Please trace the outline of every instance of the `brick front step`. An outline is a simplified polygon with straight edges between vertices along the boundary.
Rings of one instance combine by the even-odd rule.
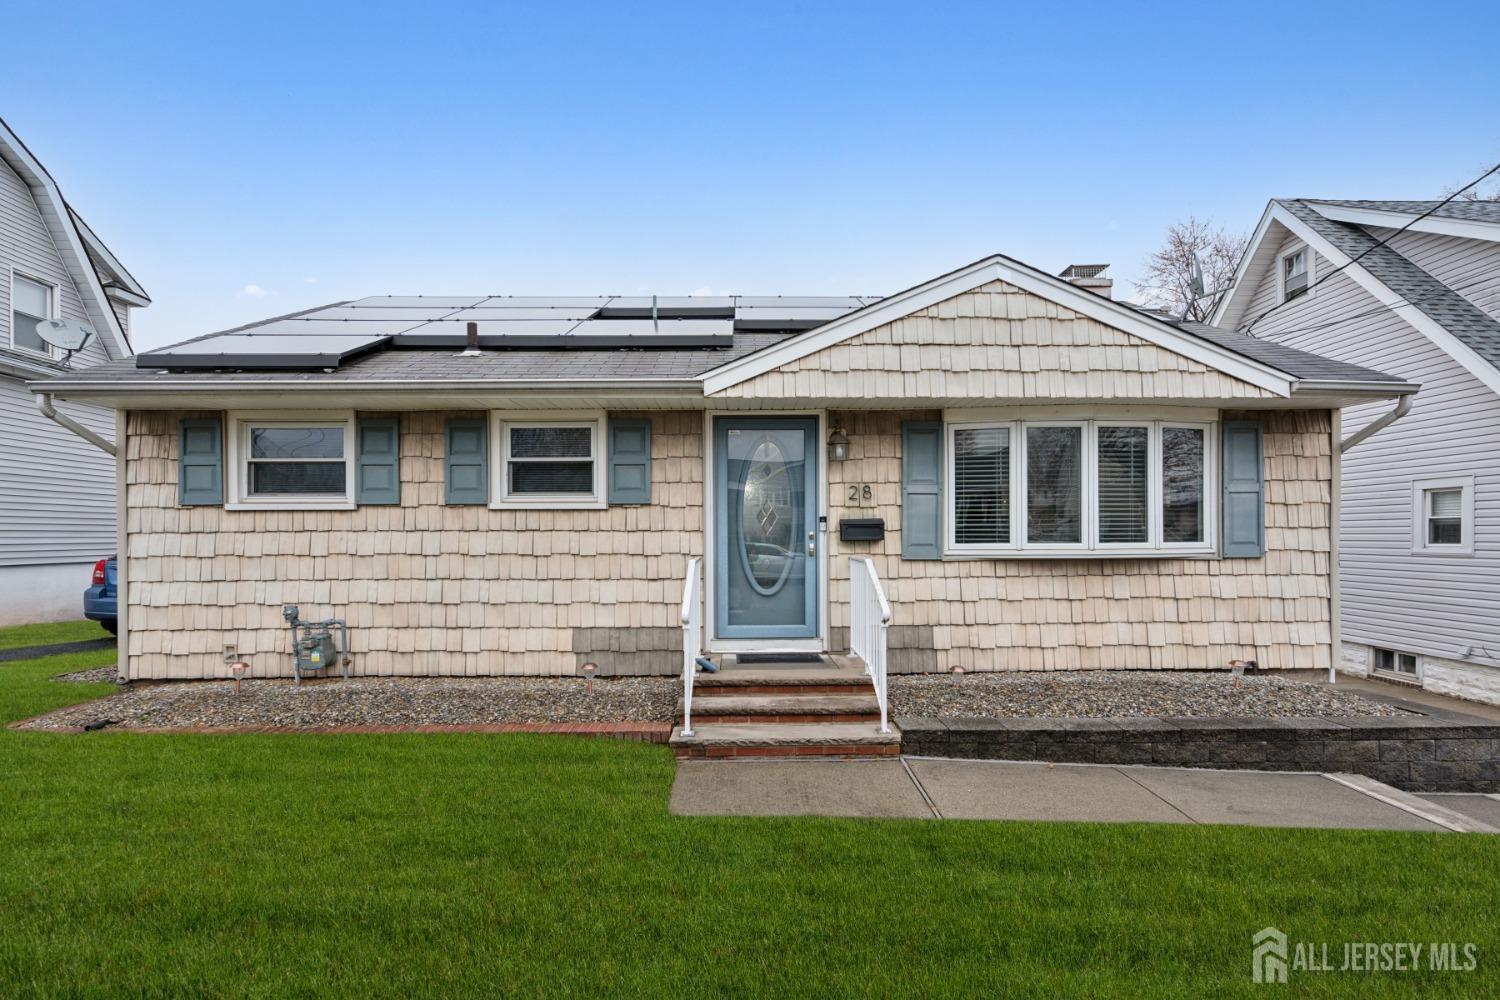
[[[893,725],[890,733],[881,734],[875,722],[819,722],[814,724],[722,723],[699,723],[695,721],[693,737],[684,736],[680,726],[674,728],[670,742],[678,757],[776,757],[809,756],[837,757],[898,755],[900,751],[900,734]]]
[[[694,723],[752,723],[756,722],[777,723],[867,722],[879,721],[878,703],[873,693],[828,695],[822,694],[742,695],[737,688],[734,694],[694,699]],[[681,722],[684,704],[680,698],[677,707],[677,720]]]

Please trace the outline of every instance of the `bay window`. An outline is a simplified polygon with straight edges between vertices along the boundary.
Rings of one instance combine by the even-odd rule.
[[[948,424],[948,552],[957,555],[1203,554],[1211,551],[1211,470],[1213,461],[1211,423],[1169,420],[1028,420],[958,422]]]

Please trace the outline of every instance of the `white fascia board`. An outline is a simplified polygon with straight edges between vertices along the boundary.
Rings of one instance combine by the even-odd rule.
[[[707,372],[703,377],[704,395],[708,396],[886,324],[996,280],[1000,280],[1233,377],[1282,396],[1289,396],[1292,379],[1287,373],[1228,351],[1133,309],[1002,256],[996,255],[878,302],[779,344]]]
[[[136,306],[149,305],[151,300],[146,291],[75,210],[68,206],[69,217],[78,230],[88,249],[105,263],[110,273],[111,281],[105,291],[112,297]]]
[[[1258,257],[1273,220],[1274,201],[1267,206],[1238,264],[1230,286],[1231,292],[1223,297],[1210,320],[1210,326],[1226,326],[1226,319],[1231,328],[1237,325],[1245,307],[1262,277],[1263,268],[1253,266],[1252,262]]]
[[[111,359],[121,359],[133,356],[133,352],[108,301],[98,275],[87,253],[78,227],[55,182],[20,140],[4,123],[0,121],[0,156],[21,178],[31,192],[63,265],[78,292],[91,322],[99,331]]]
[[[1500,371],[1414,305],[1409,304],[1399,295],[1365,269],[1291,214],[1278,206],[1272,205],[1272,212],[1279,222],[1301,238],[1319,254],[1347,274],[1374,297],[1439,347],[1494,392],[1500,393]]]
[[[1407,228],[1412,231],[1447,235],[1500,243],[1500,223],[1429,216],[1418,219],[1418,214],[1334,205],[1321,202],[1308,202],[1318,213],[1331,220],[1361,225],[1395,229]]]

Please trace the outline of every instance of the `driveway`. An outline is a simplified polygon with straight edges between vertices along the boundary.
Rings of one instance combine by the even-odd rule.
[[[1497,802],[1413,795],[1361,776],[1320,774],[918,758],[873,761],[845,760],[679,761],[670,810],[681,815],[799,815],[1053,821],[1196,823],[1262,826],[1453,832],[1500,832],[1483,820]]]

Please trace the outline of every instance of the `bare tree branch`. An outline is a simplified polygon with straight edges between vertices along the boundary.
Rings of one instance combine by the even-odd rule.
[[[1165,309],[1194,322],[1208,322],[1212,304],[1210,299],[1194,299],[1191,283],[1195,252],[1203,259],[1206,272],[1203,279],[1209,292],[1225,289],[1232,280],[1240,259],[1249,244],[1245,234],[1230,234],[1221,228],[1213,228],[1210,221],[1200,221],[1190,215],[1186,221],[1173,224],[1168,228],[1163,246],[1147,259],[1142,280],[1135,285],[1150,306]]]

